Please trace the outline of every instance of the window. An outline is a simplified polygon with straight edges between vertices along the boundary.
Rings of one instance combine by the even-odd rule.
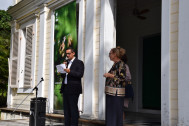
[[[10,82],[11,88],[17,88],[22,89],[31,88],[34,86],[33,77],[34,79],[34,74],[35,56],[35,41],[34,43],[36,36],[35,38],[34,32],[36,21],[33,20],[33,21],[28,22],[20,26],[20,28],[17,33],[16,31],[13,36],[12,46],[11,69],[11,78]],[[25,93],[22,91],[18,91],[18,93]]]
[[[25,37],[24,35],[25,43],[25,51],[24,66],[24,80],[23,87],[32,87],[31,83],[32,81],[32,52],[33,46],[32,48],[33,42],[33,26],[29,26],[28,28],[27,26],[25,30],[24,28],[25,35],[24,33]]]
[[[11,88],[16,88],[18,85],[18,56],[19,42],[19,32],[15,32],[13,35],[12,48],[11,47],[12,51],[11,65],[10,68],[11,66],[10,70],[11,68],[11,73],[9,74],[11,79],[10,80],[10,84]]]

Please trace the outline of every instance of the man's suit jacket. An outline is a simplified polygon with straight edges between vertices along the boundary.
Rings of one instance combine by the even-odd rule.
[[[82,92],[81,78],[83,77],[84,71],[84,63],[80,60],[79,60],[76,58],[75,58],[70,68],[70,73],[67,74],[67,84],[64,84],[64,82],[66,74],[62,74],[63,79],[62,84],[60,91],[61,93],[70,94],[81,94]]]

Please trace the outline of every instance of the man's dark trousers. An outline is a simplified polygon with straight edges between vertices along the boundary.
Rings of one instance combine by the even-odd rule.
[[[79,116],[78,105],[77,107],[78,102],[79,94],[63,94],[63,102],[64,108],[65,122],[65,126],[78,126],[78,120]]]

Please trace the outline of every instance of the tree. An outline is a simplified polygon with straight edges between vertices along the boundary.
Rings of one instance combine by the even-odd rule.
[[[10,46],[11,27],[10,25],[11,17],[6,11],[2,10],[0,10],[0,64],[1,62],[0,67],[0,99],[1,97],[0,102],[2,102],[4,102],[5,101],[1,98],[6,96],[7,87],[8,83],[8,72],[9,74],[8,67],[8,61]],[[3,104],[1,103],[0,104],[0,106]],[[4,104],[6,104],[6,100],[5,103],[3,103]]]

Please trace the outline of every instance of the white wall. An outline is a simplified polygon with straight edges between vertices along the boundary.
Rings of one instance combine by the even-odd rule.
[[[189,79],[188,74],[189,76],[189,65],[188,67],[189,61],[188,55],[189,53],[189,15],[188,16],[189,7],[188,9],[189,1],[187,0],[183,0],[179,1],[179,34],[178,53],[178,111],[178,120],[179,126],[185,126],[189,125],[189,110],[188,108],[189,104],[188,100],[189,101]]]

